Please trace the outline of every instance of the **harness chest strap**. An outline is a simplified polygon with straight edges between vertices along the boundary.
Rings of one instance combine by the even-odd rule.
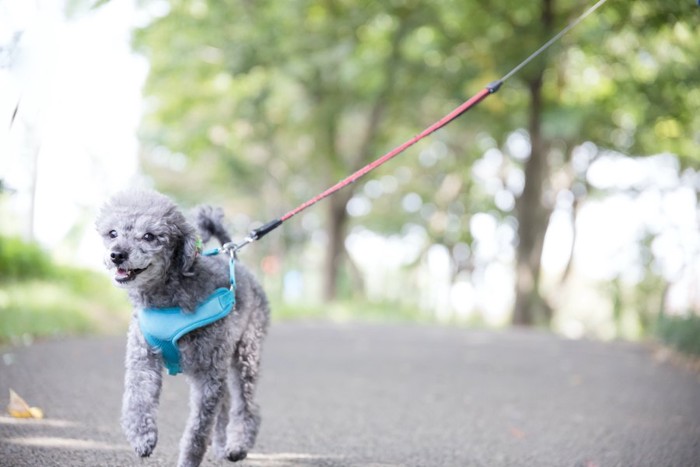
[[[191,313],[186,313],[179,307],[167,308],[145,308],[138,311],[138,318],[140,329],[147,343],[155,350],[160,351],[166,368],[171,375],[181,374],[180,359],[180,353],[177,346],[177,342],[183,335],[212,323],[228,315],[231,311],[235,303],[234,291],[224,288],[219,288],[213,293]]]

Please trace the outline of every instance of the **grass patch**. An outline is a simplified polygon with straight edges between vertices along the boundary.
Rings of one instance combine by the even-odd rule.
[[[52,270],[51,277],[25,280],[0,281],[0,343],[16,342],[28,338],[84,334],[91,333],[123,332],[128,322],[130,308],[122,292],[114,288],[108,279],[91,271],[60,267]]]
[[[11,342],[22,342],[37,337],[82,334],[100,332],[124,332],[130,316],[130,309],[125,294],[113,286],[107,277],[89,270],[56,265],[48,253],[34,243],[27,242],[19,238],[0,236],[0,344]]]
[[[316,303],[311,304],[305,303],[285,303],[273,299],[271,305],[272,320],[322,320],[338,322],[402,323],[410,323],[472,324],[476,323],[453,320],[445,321],[439,321],[433,313],[421,310],[417,307],[412,307],[404,305],[384,302],[372,302],[359,300],[347,301],[339,301],[326,304]]]
[[[35,280],[27,282],[12,283],[0,289],[0,340],[11,340],[26,335],[37,336],[59,334],[66,332],[73,332],[77,333],[89,331],[92,327],[88,315],[74,305],[76,298],[60,286],[42,281]]]
[[[48,255],[37,245],[33,243],[29,243],[17,237],[10,237],[0,236],[0,277],[4,281],[26,280],[34,278],[50,277],[53,265]]]
[[[662,342],[679,351],[688,354],[700,356],[700,317],[691,315],[687,317],[675,317],[661,316],[657,324],[656,334]]]

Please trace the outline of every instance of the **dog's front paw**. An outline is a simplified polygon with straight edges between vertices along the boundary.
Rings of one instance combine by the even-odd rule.
[[[247,456],[247,451],[245,450],[239,449],[241,450],[237,450],[229,451],[226,456],[226,459],[232,462],[235,462],[240,461],[246,458]]]
[[[151,455],[158,441],[157,430],[150,430],[133,439],[131,443],[132,446],[137,455],[143,458]]]
[[[234,448],[230,448],[222,446],[214,445],[214,453],[217,459],[226,460],[233,462],[237,462],[242,460],[247,457],[247,450],[243,448],[239,447]]]

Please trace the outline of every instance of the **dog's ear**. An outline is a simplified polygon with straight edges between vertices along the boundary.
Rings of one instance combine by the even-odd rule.
[[[179,248],[179,259],[182,275],[192,275],[192,268],[198,254],[198,250],[197,231],[189,223],[183,222],[180,227],[182,238]]]

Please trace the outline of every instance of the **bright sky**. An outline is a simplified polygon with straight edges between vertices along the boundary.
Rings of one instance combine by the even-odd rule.
[[[33,158],[38,158],[34,233],[40,242],[51,247],[58,245],[77,222],[89,223],[95,209],[108,194],[133,181],[137,167],[137,147],[136,133],[141,107],[140,90],[148,68],[145,61],[131,54],[129,47],[129,25],[134,19],[131,1],[110,2],[98,11],[67,21],[62,13],[60,1],[39,1],[12,0],[0,2],[0,44],[5,47],[20,32],[21,39],[8,68],[6,63],[0,70],[0,149],[0,172],[10,188],[16,190],[12,204],[16,231],[26,235],[30,227],[29,213]],[[79,248],[79,261],[95,264],[87,248]],[[10,127],[10,117],[17,102],[21,104],[14,124]],[[96,242],[91,228],[84,235],[86,243]]]

